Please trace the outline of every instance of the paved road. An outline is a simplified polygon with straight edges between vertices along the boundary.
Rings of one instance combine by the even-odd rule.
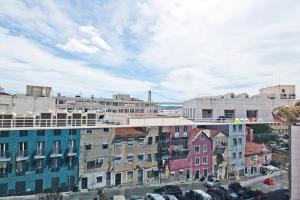
[[[263,179],[264,181],[267,177],[265,176],[259,177],[255,179],[253,179],[253,181],[248,184],[245,184],[245,186],[248,186],[255,190],[255,189],[260,190],[265,193],[281,189],[288,189],[288,173],[285,171],[280,172],[280,173],[273,176],[267,176],[271,178],[275,181],[275,185],[273,186],[267,185],[263,183]]]

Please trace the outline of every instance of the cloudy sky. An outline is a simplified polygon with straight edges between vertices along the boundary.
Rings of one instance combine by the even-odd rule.
[[[251,94],[257,93],[258,88],[278,84],[295,84],[300,87],[300,0],[294,0],[184,0],[118,0],[108,1],[104,0],[40,1],[18,1],[10,0],[0,2],[0,84],[6,91],[23,93],[27,84],[52,86],[55,94],[60,91],[63,95],[72,95],[81,94],[86,97],[90,95],[110,97],[112,93],[129,93],[142,99],[146,98],[147,90],[152,89],[154,101],[182,101],[193,97],[220,94],[231,92],[247,92]],[[296,92],[300,94],[298,87]]]

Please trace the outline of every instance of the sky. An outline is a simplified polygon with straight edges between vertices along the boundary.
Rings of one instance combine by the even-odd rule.
[[[0,2],[0,86],[11,93],[24,93],[26,84],[51,86],[55,95],[59,92],[63,95],[73,96],[80,94],[84,96],[110,97],[114,93],[130,94],[141,99],[146,99],[148,90],[152,91],[153,101],[184,101],[194,97],[224,94],[229,92],[257,94],[259,88],[279,84],[296,84],[296,93],[300,94],[300,56],[300,0],[209,0],[112,0],[91,0],[87,1],[77,0],[69,1],[65,0],[33,1],[10,0]]]

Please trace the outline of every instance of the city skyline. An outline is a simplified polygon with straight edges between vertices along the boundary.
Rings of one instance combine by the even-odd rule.
[[[55,92],[73,96],[80,93],[84,96],[110,97],[114,93],[127,93],[142,99],[146,99],[148,89],[153,91],[153,99],[157,101],[183,101],[198,96],[217,95],[229,92],[257,94],[260,87],[281,84],[300,84],[300,78],[296,75],[300,69],[297,64],[299,60],[299,34],[300,28],[296,25],[300,18],[298,11],[299,2],[290,0],[283,3],[278,1],[224,1],[207,2],[190,0],[186,2],[176,1],[93,1],[88,4],[66,1],[62,2],[52,1],[31,3],[27,1],[9,1],[1,3],[0,14],[0,71],[0,85],[8,92],[24,93],[26,84],[51,86]],[[300,93],[297,87],[295,93]]]

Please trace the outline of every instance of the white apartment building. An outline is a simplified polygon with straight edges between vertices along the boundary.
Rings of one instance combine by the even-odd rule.
[[[0,112],[9,112],[19,114],[37,113],[48,112],[65,112],[63,111],[72,112],[72,111],[79,112],[88,112],[107,113],[111,116],[120,114],[122,118],[125,116],[133,116],[156,115],[159,109],[155,103],[151,102],[151,97],[147,102],[134,98],[130,97],[130,95],[120,94],[115,94],[111,99],[107,98],[96,98],[92,95],[90,98],[80,97],[82,96],[68,97],[59,95],[55,98],[52,94],[52,87],[36,86],[26,85],[26,94],[14,94],[14,95],[4,92],[0,92]]]
[[[122,113],[135,116],[140,115],[144,115],[145,113],[149,114],[153,113],[153,114],[158,112],[158,107],[155,103],[149,102],[145,102],[141,100],[135,98],[131,98],[130,95],[120,94],[115,94],[112,99],[104,98],[96,98],[92,96],[90,98],[86,98],[79,96],[74,97],[56,96],[57,101],[56,104],[58,110],[65,110],[69,111],[74,110],[80,110],[85,111],[92,110],[105,113]]]
[[[250,96],[246,93],[235,95],[234,93],[230,93],[223,95],[211,97],[205,97],[195,98],[184,102],[183,109],[183,116],[190,119],[205,119],[236,118],[245,118],[254,119],[265,121],[273,121],[272,110],[276,107],[284,105],[293,104],[296,102],[295,85],[275,85],[277,86],[268,87],[260,89],[258,95]]]

